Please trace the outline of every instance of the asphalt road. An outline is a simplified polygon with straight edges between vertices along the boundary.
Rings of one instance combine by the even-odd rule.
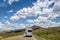
[[[33,37],[25,37],[22,35],[18,35],[20,36],[11,37],[3,39],[1,40],[37,40]]]

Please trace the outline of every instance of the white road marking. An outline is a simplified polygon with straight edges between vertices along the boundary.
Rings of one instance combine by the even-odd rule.
[[[38,40],[33,36],[32,36],[34,40]]]

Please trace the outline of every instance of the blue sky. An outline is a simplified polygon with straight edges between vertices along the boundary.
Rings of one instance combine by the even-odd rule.
[[[10,20],[8,19],[17,12],[19,10],[25,7],[28,8],[26,7],[30,7],[34,5],[32,3],[37,1],[35,0],[27,0],[29,1],[25,0],[19,0],[19,2],[13,2],[11,5],[6,2],[5,2],[2,0],[0,2],[2,3],[6,3],[2,5],[6,5],[6,7],[4,6],[3,8],[1,4],[0,9],[0,18],[3,18],[1,19],[0,19],[0,21],[4,21],[2,19],[6,20]],[[7,12],[11,10],[12,10],[14,11],[11,12]],[[6,15],[8,18],[4,18]],[[24,18],[23,22],[25,20]],[[28,17],[27,16],[27,18],[28,18]],[[31,17],[31,19],[32,19],[32,18]],[[19,19],[19,21],[20,21],[20,20]]]
[[[32,3],[36,1],[37,0],[27,0],[29,1],[25,0],[19,0],[19,2],[13,2],[12,5],[8,4],[9,3],[2,1],[4,0],[0,0],[1,6],[0,7],[0,14],[1,12],[0,16],[10,16],[14,14],[14,12],[15,14],[17,10],[18,12],[18,10],[23,8],[26,7],[32,6]],[[13,10],[13,11],[10,15],[8,12],[9,10]],[[5,6],[7,7],[3,6],[2,8],[2,5],[7,5]]]
[[[60,3],[59,5],[60,1],[59,0],[55,1],[57,0],[0,0],[0,30],[10,30],[22,28],[28,27],[35,25],[36,25],[47,28],[48,27],[60,26],[60,12],[59,14],[60,8],[59,10],[60,6]],[[22,26],[23,26],[24,27],[22,27]]]

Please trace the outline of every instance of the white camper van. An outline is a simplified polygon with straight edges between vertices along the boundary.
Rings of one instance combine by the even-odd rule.
[[[27,28],[25,31],[25,36],[31,36],[32,38],[32,28]]]

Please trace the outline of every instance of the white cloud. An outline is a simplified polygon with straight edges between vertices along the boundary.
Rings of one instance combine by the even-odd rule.
[[[25,28],[25,25],[23,24],[19,24],[20,28]]]
[[[11,16],[11,18],[9,19],[14,20],[19,20],[21,18],[17,16]]]
[[[4,27],[3,23],[0,22],[0,28],[3,28]]]
[[[47,2],[43,2],[43,3],[39,1],[40,2],[33,3],[34,6],[26,8],[21,9],[17,11],[15,15],[12,17],[16,16],[20,17],[18,18],[25,18],[29,16],[37,16],[39,13],[39,15],[48,13],[48,14],[52,12],[53,9],[49,9],[45,6],[48,6],[50,3],[53,3],[51,2],[50,1],[48,5],[47,4]],[[41,8],[42,6],[44,8],[42,13]],[[41,5],[40,6],[40,4],[41,4]],[[23,16],[24,17],[22,17],[22,16]]]
[[[12,5],[13,2],[18,2],[20,0],[8,0],[8,4]]]
[[[49,20],[42,20],[37,19],[33,20],[30,20],[34,22],[31,22],[27,20],[29,24],[29,26],[38,25],[38,26],[46,28],[51,27],[55,27],[60,26],[60,22],[56,22]]]
[[[56,2],[60,1],[60,0],[51,0]]]
[[[50,16],[51,19],[56,19],[56,17],[59,17],[59,14],[55,14],[55,13],[51,15]]]
[[[35,21],[31,20],[27,20],[28,23],[33,23]]]
[[[7,20],[8,21],[3,22],[5,23],[0,22],[0,29],[2,29],[2,31],[8,31],[16,29],[22,29],[26,28],[26,25],[24,24],[12,23],[11,22]]]
[[[58,3],[54,1],[47,1],[45,0],[43,3],[40,0],[37,0],[37,2],[33,3],[33,6],[31,7],[21,9],[16,12],[16,14],[13,15],[13,16],[11,16],[11,18],[10,18],[11,20],[17,20],[18,21],[20,18],[25,18],[29,16],[36,16],[39,15],[39,17],[36,19],[35,20],[29,20],[29,19],[27,21],[29,24],[32,23],[31,25],[37,24],[36,25],[47,26],[48,27],[48,26],[56,25],[56,24],[59,25],[60,24],[52,21],[53,19],[55,19],[60,16],[60,14],[58,13],[54,13],[53,10],[55,10],[56,5],[53,8],[50,8],[48,9],[48,6],[53,2]],[[46,17],[45,15],[47,15]],[[41,22],[43,22],[42,24]],[[40,9],[43,8],[43,9]],[[42,11],[41,11],[42,10]],[[45,23],[45,24],[44,24]]]
[[[2,1],[9,3],[7,4],[12,5],[12,3],[17,2],[19,2],[19,0],[4,0]]]
[[[53,12],[55,13],[59,13],[60,11],[60,5],[59,4],[55,4],[57,5],[55,6]]]
[[[7,24],[12,24],[8,21],[4,22]]]
[[[11,31],[12,29],[12,27],[7,27],[7,31]]]
[[[13,10],[9,10],[8,13],[14,12],[13,11]]]
[[[8,16],[4,16],[4,18],[8,18]]]
[[[59,1],[55,4],[58,5],[60,6],[60,1]]]
[[[12,27],[13,25],[10,21],[6,20],[8,21],[5,21],[4,25],[6,26],[4,27]]]
[[[14,24],[15,28],[18,29],[22,29],[26,27],[25,24]]]
[[[2,0],[5,2],[6,2],[6,0]]]
[[[38,19],[41,20],[46,20],[47,18],[48,17],[39,16]]]

